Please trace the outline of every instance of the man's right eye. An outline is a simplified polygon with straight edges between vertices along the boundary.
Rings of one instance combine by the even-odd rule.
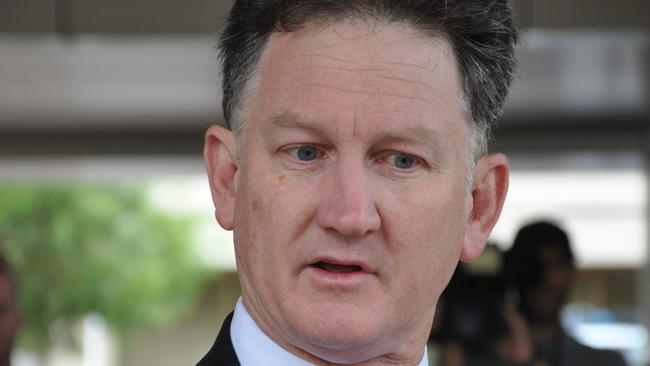
[[[305,172],[313,172],[319,170],[328,160],[327,148],[325,146],[318,144],[298,144],[286,145],[278,149],[278,152],[282,154],[282,161],[287,169],[292,169]]]
[[[293,153],[298,160],[307,162],[315,160],[319,155],[319,151],[316,147],[312,146],[304,145],[306,146],[301,146],[295,147]]]

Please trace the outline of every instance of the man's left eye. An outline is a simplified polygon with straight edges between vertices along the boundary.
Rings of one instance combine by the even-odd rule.
[[[413,167],[417,163],[415,157],[412,156],[407,154],[401,154],[397,153],[399,154],[394,154],[391,158],[392,162],[394,166],[400,169],[409,169]]]

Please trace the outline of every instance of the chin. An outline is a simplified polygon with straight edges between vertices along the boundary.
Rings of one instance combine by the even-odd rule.
[[[389,334],[381,325],[374,314],[368,314],[368,309],[363,309],[350,304],[340,303],[314,304],[306,308],[306,313],[301,314],[300,319],[295,318],[294,330],[300,340],[300,348],[319,358],[336,363],[353,363],[363,361],[384,354],[386,341],[382,339],[382,335]]]

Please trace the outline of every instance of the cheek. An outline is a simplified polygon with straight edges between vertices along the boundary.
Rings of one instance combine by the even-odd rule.
[[[240,253],[246,262],[265,267],[270,270],[280,270],[288,268],[285,262],[293,260],[287,257],[287,253],[293,253],[288,247],[297,242],[301,233],[308,224],[313,211],[310,207],[314,206],[313,195],[306,184],[293,184],[291,177],[275,174],[263,174],[263,170],[257,168],[255,177],[242,173],[235,210],[235,239]]]
[[[411,278],[405,279],[423,288],[414,289],[419,291],[428,290],[442,290],[451,276],[459,259],[466,228],[466,224],[464,194],[456,192],[449,191],[426,195],[418,195],[420,200],[403,200],[400,205],[403,209],[393,211],[392,229],[390,234],[394,239],[395,246],[391,248],[393,258],[397,258],[396,269],[409,274]],[[430,197],[423,201],[422,197]]]

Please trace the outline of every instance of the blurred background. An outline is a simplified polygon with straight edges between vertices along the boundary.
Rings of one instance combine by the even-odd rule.
[[[231,1],[183,0],[0,0],[0,248],[17,270],[19,305],[25,319],[13,355],[14,366],[45,365],[166,365],[195,364],[210,347],[223,318],[231,311],[239,294],[230,233],[221,231],[215,221],[201,156],[203,132],[221,118],[218,66],[213,45]],[[587,345],[623,351],[630,365],[648,364],[648,322],[650,318],[649,207],[650,145],[650,3],[646,0],[514,0],[516,19],[524,32],[517,52],[521,67],[492,149],[508,154],[512,167],[510,194],[492,239],[502,251],[508,249],[519,226],[536,219],[552,219],[568,230],[577,259],[578,275],[567,317],[574,335]]]

